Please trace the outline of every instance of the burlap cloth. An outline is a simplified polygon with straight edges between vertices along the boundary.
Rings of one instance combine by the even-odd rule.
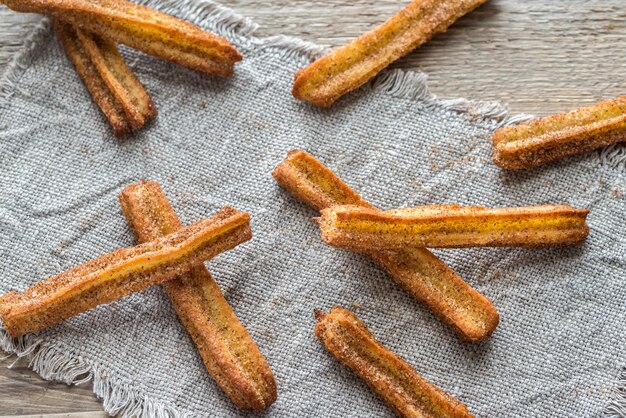
[[[210,2],[150,1],[150,5],[228,37],[246,56],[231,80],[213,79],[124,48],[124,54],[160,108],[157,122],[132,137],[116,140],[44,21],[32,33],[3,80],[0,107],[0,291],[21,290],[46,277],[133,242],[117,201],[117,194],[125,185],[143,178],[159,181],[185,223],[207,216],[228,204],[252,213],[253,240],[207,263],[237,314],[265,354],[276,376],[279,400],[261,416],[388,417],[392,413],[353,374],[331,357],[314,337],[312,309],[340,305],[354,310],[378,338],[434,383],[461,399],[477,416],[500,417],[593,416],[624,411],[622,370],[626,343],[626,237],[624,147],[617,147],[518,174],[504,171],[491,164],[490,134],[498,125],[514,122],[500,105],[455,100],[439,101],[428,92],[423,74],[390,71],[325,111],[294,100],[289,93],[293,74],[320,51],[316,46],[285,37],[255,38],[254,24]],[[302,148],[316,155],[373,204],[385,208],[445,202],[501,206],[565,203],[590,210],[591,235],[584,245],[562,249],[474,249],[435,251],[442,259],[497,306],[502,322],[489,342],[465,344],[363,256],[327,247],[310,219],[315,213],[278,188],[269,172],[292,148]],[[126,416],[240,416],[207,373],[193,345],[161,289],[156,287],[81,315],[44,332],[14,341],[3,335],[2,349],[32,357],[34,369],[45,378],[73,382],[91,380],[108,413]]]

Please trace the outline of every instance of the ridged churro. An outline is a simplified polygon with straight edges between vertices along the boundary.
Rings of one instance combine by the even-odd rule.
[[[362,35],[350,43],[333,51],[296,73],[292,91],[293,97],[324,107],[328,107],[345,94],[361,86],[390,64],[431,39],[434,35],[444,32],[459,18],[486,2],[488,0],[414,0],[402,10],[375,29]]]
[[[353,313],[340,307],[333,307],[328,315],[320,311],[314,311],[318,322],[315,328],[315,334],[333,356],[349,368],[369,385],[399,417],[440,418],[444,417],[457,418],[473,416],[463,404],[419,375],[415,369],[394,353],[382,345]]]
[[[323,210],[319,219],[322,238],[328,245],[360,251],[403,249],[413,247],[447,248],[452,247],[497,247],[501,246],[534,247],[556,245],[575,245],[585,240],[590,229],[586,223],[588,210],[576,209],[566,205],[550,205],[494,209],[475,206],[439,205],[432,207],[427,206],[387,211],[381,211],[350,205],[345,206],[336,206]]]
[[[161,284],[168,295],[177,314],[192,338],[208,371],[223,390],[239,408],[259,410],[265,409],[276,400],[276,385],[271,369],[255,343],[238,319],[209,272],[204,265],[200,264],[172,280]],[[183,226],[157,182],[141,182],[127,186],[120,195],[120,204],[130,227],[139,242],[147,242],[181,229]]]
[[[145,89],[125,62],[114,43],[85,32],[59,20],[53,19],[52,26],[58,39],[63,47],[68,57],[73,63],[77,73],[84,83],[92,98],[106,116],[113,128],[116,136],[120,136],[139,129],[157,116],[156,108]]]
[[[508,169],[520,169],[529,168],[548,163],[565,157],[587,152],[612,144],[626,141],[626,95],[564,114],[559,114],[537,119],[514,126],[503,128],[496,131],[493,136],[494,154],[493,160],[498,166]]]
[[[499,323],[499,314],[490,301],[470,286],[433,254],[425,248],[408,248],[396,251],[371,251],[366,253],[388,273],[393,280],[417,300],[425,305],[439,318],[454,329],[462,339],[471,341],[484,340],[490,336]],[[305,203],[319,210],[338,205],[349,204],[371,209],[370,204],[365,201],[336,175],[313,156],[303,151],[295,150],[289,153],[284,161],[278,165],[272,174],[281,186]]]
[[[75,27],[100,36],[116,43],[120,43],[160,58],[194,70],[217,76],[227,77],[233,74],[234,64],[242,59],[241,55],[226,39],[203,30],[191,23],[126,0],[0,0],[13,11],[45,14],[52,18],[64,21]]]
[[[135,247],[121,249],[97,258],[73,269],[42,281],[20,293],[12,291],[0,297],[0,318],[11,337],[39,331],[101,304],[105,304],[158,283],[172,279],[196,265],[238,245],[250,239],[249,215],[226,206],[210,218],[194,223],[188,227],[163,237]]]

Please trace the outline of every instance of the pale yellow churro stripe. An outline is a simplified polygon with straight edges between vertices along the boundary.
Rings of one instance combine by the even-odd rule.
[[[357,251],[388,250],[416,247],[484,247],[511,246],[532,247],[558,245],[575,245],[585,240],[590,230],[585,220],[589,210],[576,209],[565,205],[552,205],[506,208],[463,207],[454,205],[438,206],[433,210],[419,208],[409,208],[401,210],[382,211],[350,205],[333,207],[323,210],[319,221],[323,240],[330,245]]]
[[[108,303],[150,286],[173,278],[197,264],[209,259],[250,239],[249,215],[230,207],[226,207],[215,215],[174,233],[135,247],[121,249],[100,257],[68,271],[42,281],[22,292],[12,291],[0,297],[0,317],[8,333],[13,336],[39,331],[101,304]]]

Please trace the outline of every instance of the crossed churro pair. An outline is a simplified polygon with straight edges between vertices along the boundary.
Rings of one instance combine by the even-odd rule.
[[[191,336],[208,371],[234,404],[243,409],[263,410],[276,400],[276,384],[270,368],[254,341],[239,321],[203,262],[250,239],[251,233],[248,214],[227,206],[210,217],[184,228],[157,182],[142,182],[126,187],[120,195],[120,202],[124,216],[140,244],[134,247],[117,250],[68,271],[42,281],[20,293],[12,291],[0,297],[0,317],[7,332],[12,336],[19,336],[44,329],[85,311],[154,285],[161,284],[181,321]]]
[[[226,39],[205,31],[190,23],[146,7],[124,0],[0,0],[7,6],[15,11],[37,13],[49,16],[58,39],[93,99],[107,118],[118,136],[137,130],[156,117],[156,109],[149,95],[122,58],[116,46],[119,43],[185,67],[215,76],[228,77],[233,74],[234,64],[242,59],[241,55]]]
[[[321,218],[316,218],[320,226],[322,239],[332,246],[363,252],[372,258],[415,298],[426,305],[443,321],[454,328],[462,339],[475,341],[488,338],[498,324],[498,314],[490,302],[467,284],[425,247],[518,246],[574,245],[585,239],[589,230],[585,221],[588,211],[575,209],[565,205],[550,205],[530,207],[491,209],[480,207],[464,207],[456,205],[434,205],[383,211],[373,208],[337,176],[312,155],[300,150],[293,150],[271,173],[281,186],[298,198],[321,212]]]
[[[330,245],[361,252],[371,257],[402,287],[443,321],[454,329],[461,339],[473,341],[484,340],[490,336],[499,323],[499,314],[490,301],[465,282],[425,247],[514,246],[572,245],[584,240],[590,231],[585,221],[588,211],[575,209],[565,205],[549,205],[532,207],[493,209],[452,205],[437,205],[382,211],[374,208],[317,159],[304,151],[294,150],[271,173],[280,185],[300,200],[321,212],[321,218],[317,218],[323,240]],[[337,307],[328,314],[317,312],[316,334],[329,351],[368,383],[398,415],[409,417],[472,416],[462,404],[425,380],[409,365],[378,343],[361,322],[350,311]]]

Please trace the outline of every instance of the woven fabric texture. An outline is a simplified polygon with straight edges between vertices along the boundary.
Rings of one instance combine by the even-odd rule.
[[[413,365],[423,376],[460,399],[479,417],[559,416],[586,417],[619,412],[620,380],[626,344],[626,249],[625,172],[618,162],[610,165],[599,151],[526,172],[505,172],[491,162],[490,134],[501,124],[508,123],[501,106],[463,101],[438,101],[428,93],[423,75],[392,70],[325,111],[294,100],[289,93],[294,71],[308,63],[320,48],[289,38],[256,39],[253,24],[210,2],[155,1],[148,4],[228,37],[246,56],[231,80],[214,79],[124,48],[125,57],[160,109],[157,121],[134,136],[116,139],[44,21],[3,82],[0,115],[0,292],[24,289],[42,279],[134,242],[116,200],[121,188],[142,178],[159,181],[182,220],[187,223],[208,216],[227,204],[251,213],[253,239],[206,264],[271,365],[278,384],[278,401],[261,416],[390,417],[391,413],[361,381],[329,355],[315,338],[313,310],[339,305],[353,310],[382,342]],[[489,341],[477,344],[465,343],[398,287],[364,256],[325,246],[311,217],[316,214],[278,187],[269,172],[293,148],[306,149],[326,164],[366,199],[382,209],[444,202],[498,207],[558,203],[589,209],[590,236],[584,245],[559,249],[471,249],[435,251],[447,264],[492,301],[501,314],[501,323]],[[236,416],[241,415],[207,373],[191,341],[160,287],[155,287],[81,315],[43,332],[18,339],[2,338],[3,349],[33,357],[33,368],[45,378],[73,382],[92,379],[107,412],[127,416]]]

